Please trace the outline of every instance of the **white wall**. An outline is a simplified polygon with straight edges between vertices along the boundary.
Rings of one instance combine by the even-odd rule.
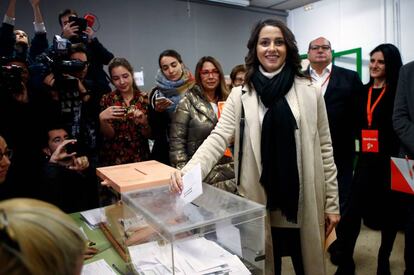
[[[392,43],[400,49],[404,63],[414,60],[414,39],[412,26],[414,26],[414,18],[411,13],[414,9],[414,0],[324,0],[312,4],[313,9],[308,11],[301,8],[290,11],[287,22],[289,26],[295,35],[299,46],[300,53],[306,53],[309,42],[315,38],[323,36],[329,39],[335,51],[341,51],[361,47],[362,49],[363,66],[362,77],[364,84],[369,79],[367,67],[369,56],[369,52],[377,45],[383,43]]]

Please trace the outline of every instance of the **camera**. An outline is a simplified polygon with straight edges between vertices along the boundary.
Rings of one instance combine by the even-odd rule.
[[[15,65],[8,65],[4,66],[0,66],[0,90],[3,91],[3,90],[9,95],[13,95],[18,94],[23,90],[22,79],[22,74],[23,70],[24,69],[19,66]]]
[[[65,75],[82,71],[85,67],[87,63],[77,60],[69,60],[70,51],[72,44],[69,40],[61,37],[59,35],[55,35],[52,47],[47,54],[44,53],[36,57],[36,63],[30,67],[31,74],[43,80],[46,75],[53,73],[55,78],[54,89],[60,91],[72,91],[77,88],[78,82],[76,78]]]
[[[78,26],[78,31],[77,29],[76,34],[78,35],[77,39],[76,37],[70,39],[75,42],[83,42],[87,41],[87,36],[84,32],[86,29],[88,25],[88,21],[84,18],[78,17],[73,15],[69,17],[69,23],[74,22],[72,25],[73,26]]]

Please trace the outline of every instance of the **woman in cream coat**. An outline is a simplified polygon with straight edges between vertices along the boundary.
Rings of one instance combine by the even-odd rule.
[[[309,80],[303,77],[300,72],[300,60],[294,36],[284,23],[277,20],[270,19],[256,23],[248,43],[249,52],[246,58],[247,73],[246,78],[247,86],[234,88],[228,98],[221,117],[215,128],[181,172],[184,173],[197,163],[201,163],[203,177],[207,175],[231,141],[235,139],[235,175],[241,169],[238,189],[242,196],[268,206],[271,229],[266,231],[266,274],[281,274],[280,265],[280,256],[285,255],[285,246],[294,246],[294,241],[298,244],[299,261],[291,255],[295,266],[296,274],[325,275],[324,248],[325,238],[332,230],[339,220],[339,212],[336,170],[324,100],[319,88],[313,86]],[[182,188],[181,174],[177,172],[171,175],[170,188],[176,192],[181,192]],[[245,123],[242,144],[240,144],[240,122],[242,114],[244,108]],[[239,168],[239,150],[242,145],[243,157]],[[266,85],[270,85],[271,101],[266,93]],[[280,230],[288,232],[287,243],[283,244],[285,235]],[[273,266],[272,252],[277,255]],[[274,128],[273,120],[278,122]],[[281,173],[274,175],[279,169]],[[289,200],[283,199],[285,195]],[[292,201],[297,204],[292,206]],[[274,95],[280,91],[284,92]]]

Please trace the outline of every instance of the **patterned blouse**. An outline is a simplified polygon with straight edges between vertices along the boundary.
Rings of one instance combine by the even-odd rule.
[[[134,123],[133,119],[129,117],[127,112],[124,119],[114,120],[110,122],[115,132],[114,138],[110,139],[103,137],[102,145],[102,149],[100,153],[100,165],[103,166],[115,165],[128,163],[144,161],[149,159],[149,148],[148,139],[142,135],[142,126]],[[140,110],[147,115],[148,111],[148,95],[139,91],[135,91],[129,107],[125,103],[119,91],[115,90],[103,96],[100,103],[101,107],[101,112],[110,106],[122,106],[129,110],[134,107]]]

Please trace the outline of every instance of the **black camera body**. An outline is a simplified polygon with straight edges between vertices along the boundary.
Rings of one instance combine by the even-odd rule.
[[[22,74],[23,70],[24,69],[19,66],[15,65],[7,65],[3,66],[0,66],[0,91],[4,91],[9,95],[13,95],[18,94],[23,90],[22,79]]]
[[[55,78],[55,83],[53,88],[59,91],[70,91],[77,88],[78,84],[77,79],[66,75],[73,73],[82,71],[85,67],[87,63],[77,60],[69,60],[70,50],[72,45],[70,41],[55,34],[52,47],[47,54],[41,54],[36,59],[36,63],[30,67],[30,69],[33,75],[38,75],[43,80],[46,75],[53,73]]]
[[[70,154],[79,152],[79,150],[77,142],[73,143],[69,143],[65,145],[65,149],[67,154]]]
[[[87,41],[87,35],[83,32],[86,30],[87,26],[87,20],[83,18],[75,16],[74,17],[73,15],[69,17],[69,23],[74,22],[72,25],[73,26],[78,26],[78,31],[77,29],[76,34],[79,36],[76,38],[71,38],[71,40],[77,43],[78,42],[83,42]]]

